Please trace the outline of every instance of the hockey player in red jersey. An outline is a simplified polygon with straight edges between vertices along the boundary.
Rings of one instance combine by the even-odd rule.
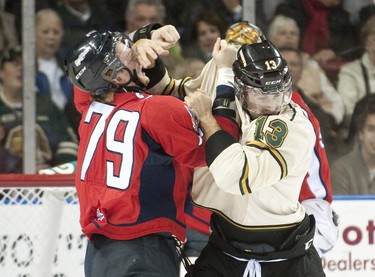
[[[80,221],[83,231],[89,239],[85,261],[85,276],[129,276],[135,274],[165,276],[178,276],[178,265],[174,237],[181,241],[185,240],[185,227],[184,206],[188,188],[182,179],[181,167],[199,167],[205,165],[205,152],[204,141],[198,128],[199,121],[194,111],[190,109],[181,101],[173,97],[144,94],[144,88],[154,81],[160,80],[164,72],[156,63],[154,69],[142,70],[139,60],[140,48],[149,42],[140,39],[135,46],[128,37],[118,33],[92,31],[69,54],[66,61],[66,72],[75,87],[75,104],[82,117],[79,129],[80,141],[76,172],[76,186],[80,204]],[[220,63],[223,67],[230,67],[232,59],[228,59],[229,63],[225,64],[226,56],[235,55],[235,50],[224,45],[214,56],[225,61]],[[221,125],[235,135],[238,127],[232,120],[218,116]],[[227,77],[219,72],[218,95],[221,89],[231,85]]]

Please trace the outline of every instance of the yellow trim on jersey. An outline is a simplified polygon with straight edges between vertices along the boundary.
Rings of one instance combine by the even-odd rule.
[[[295,108],[290,104],[288,104],[291,109],[293,110],[293,114],[290,120],[291,121],[293,121],[297,113]]]
[[[249,166],[248,161],[245,154],[245,158],[243,170],[239,183],[240,191],[242,195],[250,194],[252,192],[249,185],[248,174],[249,176]]]
[[[162,93],[164,95],[171,95],[173,92],[175,85],[175,79],[171,78],[170,77],[170,81],[169,83],[164,89]]]
[[[180,97],[184,98],[186,95],[185,87],[185,83],[191,79],[191,77],[184,77],[181,82],[178,89],[178,93]]]
[[[254,226],[250,226],[242,225],[234,221],[226,215],[221,211],[217,209],[197,204],[197,203],[192,200],[193,205],[199,208],[207,209],[211,211],[219,214],[225,218],[231,225],[235,226],[240,229],[244,230],[253,231],[257,231],[276,230],[280,230],[298,226],[301,223],[294,223],[279,225],[274,225]]]
[[[284,178],[287,174],[288,172],[287,168],[287,164],[284,158],[280,153],[279,151],[274,148],[272,148],[269,146],[260,141],[249,141],[251,142],[247,142],[246,145],[249,146],[255,147],[259,149],[266,150],[271,154],[279,165],[280,167],[281,172],[280,179]]]

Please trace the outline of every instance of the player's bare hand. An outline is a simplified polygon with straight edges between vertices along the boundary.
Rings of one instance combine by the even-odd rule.
[[[170,25],[166,25],[154,31],[152,31],[151,38],[153,41],[157,41],[163,49],[168,49],[174,46],[176,43],[180,38],[180,36],[177,30],[174,26]]]
[[[226,41],[219,38],[218,38],[214,46],[213,53],[213,59],[218,67],[219,68],[231,68],[236,57],[237,50],[235,46],[233,45],[229,45]]]
[[[163,56],[169,55],[169,51],[164,49],[165,48],[161,47],[159,43],[155,41],[147,39],[140,39],[134,44],[133,49],[135,51],[138,62],[140,63],[143,68],[151,68],[153,67],[158,56],[158,55]]]
[[[201,121],[203,119],[207,116],[212,116],[211,110],[212,108],[212,100],[210,96],[208,95],[206,91],[199,89],[195,91],[190,93],[184,98],[185,102],[189,107],[195,111]]]

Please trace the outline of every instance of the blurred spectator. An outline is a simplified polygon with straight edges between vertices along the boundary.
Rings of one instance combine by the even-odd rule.
[[[327,76],[335,86],[337,82],[337,75],[340,68],[346,61],[358,58],[362,52],[362,48],[357,46],[357,41],[358,33],[355,27],[351,22],[348,13],[342,7],[342,0],[287,0],[276,8],[275,15],[281,14],[295,19],[301,31],[300,49],[310,54],[320,64],[321,68],[325,71]]]
[[[124,11],[125,12],[126,11],[126,7],[129,1],[127,0],[107,0],[105,1],[101,1],[106,4],[106,8],[107,10],[111,15],[115,23],[119,30],[123,29],[125,25]]]
[[[147,24],[152,23],[157,23],[164,24],[165,17],[166,13],[166,9],[161,0],[129,0],[126,8],[125,17],[126,26],[125,27],[125,33],[128,34],[142,27]]]
[[[324,143],[334,144],[337,138],[337,134],[335,131],[335,124],[333,118],[322,109],[320,105],[316,102],[307,97],[302,89],[298,85],[302,75],[303,69],[303,59],[301,54],[299,50],[295,48],[289,47],[280,47],[279,49],[282,55],[287,62],[289,70],[291,74],[293,82],[293,92],[300,94],[302,98],[312,112],[317,118],[320,124],[321,130],[322,135]],[[330,147],[328,147],[327,152],[330,152]]]
[[[77,156],[77,147],[76,138],[71,128],[68,124],[63,115],[48,96],[36,93],[36,138],[37,142],[36,159],[37,169],[54,166],[58,164],[75,160]],[[22,59],[21,46],[15,48],[7,49],[2,56],[0,70],[0,79],[2,86],[0,90],[0,126],[2,126],[3,133],[2,146],[14,156],[21,160],[23,155],[22,130],[22,109],[23,95],[22,72]]]
[[[5,11],[13,16],[13,19],[9,22],[13,21],[15,25],[17,37],[17,41],[21,41],[22,37],[22,1],[24,0],[3,0],[3,1],[0,0],[0,4],[2,2],[3,6],[2,7]],[[49,7],[52,3],[56,3],[58,1],[54,0],[35,0],[35,10],[39,10],[40,9]]]
[[[344,112],[344,108],[342,100],[340,96],[319,65],[308,53],[300,51],[303,59],[303,64],[301,76],[298,81],[294,80],[294,82],[304,93],[312,101],[319,105],[325,113],[329,114],[334,120],[334,125],[339,126],[343,120]],[[300,32],[296,23],[292,18],[280,15],[279,15],[274,18],[269,27],[269,34],[268,38],[279,48],[284,47],[290,47],[295,49],[299,49],[300,36]]]
[[[214,45],[218,37],[223,37],[226,30],[226,26],[224,25],[222,21],[214,12],[208,11],[204,11],[198,15],[195,20],[191,25],[190,44],[183,49],[183,56],[186,58],[192,58],[192,57],[201,59],[205,63],[209,61],[212,57],[212,53]]]
[[[62,22],[58,14],[53,9],[41,9],[36,14],[35,21],[36,47],[37,67],[38,71],[37,78],[37,86],[40,93],[48,94],[59,109],[64,112],[64,113],[74,129],[77,130],[80,117],[79,113],[75,110],[73,102],[73,87],[70,83],[63,70],[63,58],[60,57],[58,52],[60,48],[62,38],[64,32]]]
[[[0,53],[1,53],[7,48],[11,47],[15,47],[18,43],[18,37],[15,25],[15,17],[13,14],[0,10]]]
[[[366,23],[368,19],[375,15],[375,3],[373,0],[367,5],[362,7],[359,12],[359,17],[358,24],[357,22],[358,28],[356,29],[360,30],[365,23]]]
[[[284,2],[284,0],[255,0],[255,15],[256,25],[262,30],[264,34],[268,34],[268,27],[275,15],[275,12],[278,5],[282,2]]]
[[[374,16],[368,20],[361,30],[361,40],[364,47],[365,51],[361,58],[346,64],[341,69],[338,76],[338,91],[342,98],[345,108],[344,125],[345,131],[342,137],[347,137],[346,129],[348,128],[356,103],[364,96],[370,94],[375,93],[375,16]]]
[[[172,76],[177,79],[181,79],[186,76],[188,76],[194,79],[198,78],[202,71],[205,65],[205,63],[201,60],[197,58],[186,58],[183,63],[179,64],[176,69],[174,75],[170,74]]]
[[[190,43],[190,27],[195,20],[197,15],[204,11],[210,11],[216,14],[220,19],[225,28],[225,29],[234,23],[242,20],[243,7],[242,6],[242,0],[191,0],[187,1],[163,0],[166,7],[166,24],[172,24],[177,28],[181,36],[181,46],[188,46]]]
[[[61,0],[50,7],[56,10],[63,22],[64,30],[64,34],[60,50],[63,58],[68,50],[80,40],[87,33],[92,30],[103,31],[105,30],[120,31],[119,27],[117,26],[107,10],[104,2],[99,0]]]
[[[166,14],[166,8],[161,0],[130,0],[127,5],[125,13],[125,21],[126,23],[124,31],[125,34],[128,34],[148,24],[153,23],[158,23],[164,25],[164,22]],[[184,60],[181,53],[181,47],[178,41],[173,47],[169,49],[169,55],[162,58],[165,66],[168,70],[170,75],[175,77],[175,71],[180,65],[184,64]]]
[[[375,148],[374,144],[375,138],[375,95],[367,95],[366,100],[362,102],[361,109],[356,110],[359,112],[357,119],[357,135],[352,151],[334,162],[331,168],[331,172],[333,193],[337,195],[358,194],[375,194]]]
[[[22,173],[22,160],[14,155],[9,151],[5,148],[4,143],[5,132],[4,128],[1,124],[0,127],[0,157],[1,155],[0,164],[0,174],[13,173]]]
[[[342,0],[343,6],[343,7],[349,14],[352,24],[357,25],[359,24],[360,20],[360,12],[363,8],[372,4],[373,4],[373,0],[355,0],[357,1],[349,0]]]

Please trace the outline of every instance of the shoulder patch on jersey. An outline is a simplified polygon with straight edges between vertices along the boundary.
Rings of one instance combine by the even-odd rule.
[[[192,122],[194,130],[197,131],[198,131],[199,125],[199,118],[195,111],[187,106],[185,106],[185,107],[190,115],[191,117]]]

